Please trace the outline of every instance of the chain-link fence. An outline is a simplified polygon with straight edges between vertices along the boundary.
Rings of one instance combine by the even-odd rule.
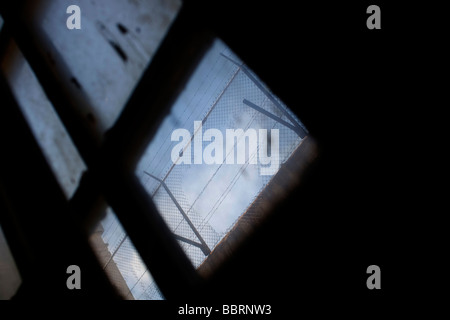
[[[195,267],[199,267],[207,259],[209,254],[226,235],[274,175],[282,163],[286,161],[308,132],[295,115],[259,81],[227,47],[223,42],[216,40],[194,72],[138,164],[136,173],[164,219]],[[111,255],[109,263],[115,262],[134,299],[159,299],[163,298],[151,276],[125,233],[113,215],[109,214],[102,224],[104,228],[103,238]],[[189,141],[173,141],[172,133],[179,128],[189,131]],[[217,161],[206,165],[204,152]],[[174,149],[180,142],[184,144],[174,158]],[[245,149],[237,149],[238,143],[244,143]],[[230,143],[230,132],[236,135]],[[236,154],[243,150],[246,154]]]

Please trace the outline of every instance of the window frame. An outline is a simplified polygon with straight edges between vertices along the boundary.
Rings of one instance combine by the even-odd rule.
[[[179,93],[214,38],[218,36],[236,53],[235,49],[212,21],[208,19],[200,19],[199,9],[202,4],[184,2],[168,32],[114,125],[103,137],[89,127],[76,111],[75,102],[68,99],[56,78],[49,72],[46,58],[38,44],[32,41],[31,32],[19,17],[20,5],[10,3],[0,4],[0,9],[5,21],[1,35],[0,46],[4,45],[7,39],[14,38],[74,142],[88,169],[84,174],[73,197],[65,203],[68,212],[75,212],[84,230],[92,230],[101,217],[105,204],[110,205],[166,298],[175,299],[188,296],[197,297],[204,295],[204,288],[208,285],[207,280],[199,276],[174,236],[163,220],[149,196],[133,172],[137,162]],[[142,108],[144,104],[151,107]]]

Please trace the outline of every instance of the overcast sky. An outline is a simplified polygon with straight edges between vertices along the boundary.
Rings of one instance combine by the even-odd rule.
[[[171,159],[171,151],[177,143],[170,140],[172,132],[180,128],[186,129],[194,136],[194,121],[204,121],[200,135],[209,129],[217,129],[225,135],[226,129],[276,129],[280,131],[280,147],[279,154],[281,163],[288,157],[301,140],[293,131],[244,104],[243,98],[289,122],[270,100],[240,68],[241,61],[221,40],[216,40],[194,72],[138,164],[135,173],[141,181],[172,231],[177,234],[195,241],[199,241],[159,182],[143,172],[149,173],[164,181],[211,250],[226,234],[266,184],[272,176],[261,176],[259,164],[248,164],[248,158],[257,157],[257,148],[248,152],[245,164],[188,164],[174,165]],[[129,96],[164,35],[161,27],[156,33],[152,23],[141,23],[138,30],[133,17],[142,12],[154,12],[155,19],[153,23],[169,24],[174,18],[179,6],[179,1],[165,2],[165,6],[147,7],[134,7],[127,2],[110,6],[98,6],[97,1],[78,1],[83,13],[82,28],[83,32],[73,33],[57,26],[67,18],[65,9],[71,2],[66,0],[56,2],[48,1],[49,8],[40,19],[40,26],[50,35],[54,49],[61,53],[89,98],[103,131],[113,125]],[[67,196],[72,194],[85,167],[74,146],[46,98],[28,66],[19,60],[10,80],[25,114]],[[104,228],[103,237],[135,299],[155,299],[162,298],[145,266],[112,211],[108,209],[107,217],[101,222]],[[198,247],[179,242],[196,268],[207,258]],[[110,40],[123,46],[129,57],[129,63],[125,64],[111,50]],[[121,12],[120,21],[132,29],[124,36],[117,28],[117,12]],[[224,150],[224,158],[229,155],[228,150]],[[237,64],[223,57],[232,58]],[[203,148],[209,143],[203,142]]]

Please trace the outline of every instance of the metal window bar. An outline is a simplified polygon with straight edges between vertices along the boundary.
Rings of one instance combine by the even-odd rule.
[[[114,133],[106,134],[105,141],[101,143],[102,137],[88,127],[83,119],[77,113],[72,101],[65,96],[64,89],[48,70],[46,60],[38,43],[30,40],[34,38],[32,32],[20,18],[23,3],[1,2],[0,7],[0,12],[5,19],[5,25],[2,33],[11,34],[33,70],[45,92],[67,129],[85,162],[88,170],[74,196],[75,202],[71,202],[72,208],[76,208],[78,212],[86,211],[91,213],[92,198],[96,201],[102,192],[105,196],[107,201],[112,206],[141,256],[148,267],[165,297],[170,299],[188,295],[194,296],[201,286],[202,281],[152,203],[148,198],[142,187],[127,167],[122,164],[131,157],[115,146],[121,146],[120,139],[116,143]],[[144,74],[140,87],[147,84],[145,79],[149,77]],[[96,190],[96,196],[89,195],[91,190]],[[115,172],[115,176],[111,178],[111,170]],[[117,132],[114,127],[110,132]],[[138,132],[139,138],[143,132]],[[91,201],[84,201],[90,197]]]
[[[5,230],[5,235],[11,239],[12,251],[18,266],[23,282],[18,294],[25,294],[34,288],[39,288],[40,294],[32,299],[46,299],[58,293],[58,297],[75,298],[79,297],[92,298],[99,296],[109,299],[118,297],[108,281],[90,247],[87,240],[64,195],[27,124],[3,75],[0,75],[0,88],[2,100],[0,111],[0,148],[9,154],[0,158],[0,178],[5,185],[0,190],[0,200],[6,204],[6,210],[0,210],[0,222]],[[77,261],[84,263],[79,267],[90,271],[85,273],[84,291],[77,294],[69,290],[58,290],[65,285],[65,272],[67,267]],[[61,251],[61,242],[54,239],[64,239],[64,247]],[[9,170],[18,166],[28,170]],[[65,228],[54,228],[56,222]],[[22,198],[26,194],[26,201]]]
[[[222,53],[220,55],[234,64],[240,68],[246,75],[274,104],[289,120],[291,124],[287,122],[249,101],[244,98],[243,103],[256,110],[260,112],[291,129],[299,135],[299,137],[303,139],[308,133],[306,129],[297,122],[275,98],[251,73],[245,66],[243,63],[241,64],[235,61]]]
[[[1,1],[0,6],[0,13],[4,18],[1,48],[5,45],[4,41],[11,36],[17,43],[72,138],[88,168],[72,200],[67,203],[69,211],[88,212],[81,219],[92,221],[89,225],[98,220],[93,209],[103,194],[113,209],[164,295],[168,299],[200,296],[204,283],[178,244],[176,238],[168,228],[157,211],[155,206],[140,183],[130,170],[155,131],[158,123],[168,111],[166,107],[173,101],[197,61],[211,41],[210,32],[197,17],[199,8],[191,3],[182,7],[176,19],[115,124],[103,137],[89,127],[84,120],[75,110],[74,102],[66,97],[64,88],[49,71],[45,56],[27,23],[20,18],[24,2]],[[269,93],[268,98],[278,107],[278,102]],[[143,100],[152,108],[142,108]],[[301,127],[286,114],[295,127]],[[54,219],[60,219],[55,214]]]
[[[183,241],[200,248],[206,257],[211,251],[210,249],[196,228],[187,215],[181,207],[176,199],[164,181],[145,171],[144,172],[145,174],[158,181],[160,184],[166,191],[173,202],[176,206],[179,211],[182,215],[184,219],[188,224],[191,229],[200,242],[200,244],[190,240],[184,237],[174,234],[177,239]]]

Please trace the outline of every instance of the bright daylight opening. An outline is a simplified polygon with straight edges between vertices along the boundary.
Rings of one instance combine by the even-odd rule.
[[[300,121],[221,40],[215,40],[193,73],[137,165],[136,173],[179,243],[196,268],[210,270],[212,265],[220,263],[227,239],[231,238],[231,233],[244,234],[242,226],[244,220],[257,223],[261,216],[258,212],[265,211],[268,203],[288,190],[287,186],[300,174],[284,174],[281,182],[274,182],[274,177],[284,171],[302,168],[301,162],[308,162],[309,153],[315,153],[311,147],[303,147],[308,139],[308,131]],[[146,281],[141,287],[146,294],[139,298],[162,299],[155,282]],[[116,228],[117,220],[111,215],[103,225],[108,231]],[[288,164],[289,160],[297,165]]]

